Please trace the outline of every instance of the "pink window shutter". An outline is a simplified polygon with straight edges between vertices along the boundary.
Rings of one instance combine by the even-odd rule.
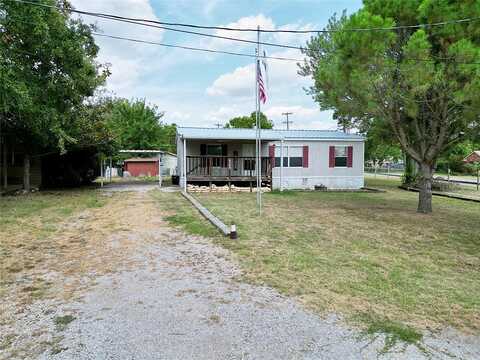
[[[275,145],[270,145],[269,148],[269,155],[272,169],[274,166],[275,168]]]
[[[330,146],[329,149],[329,167],[331,168],[335,167],[335,146]]]
[[[353,146],[348,146],[347,149],[347,167],[350,167],[350,169],[353,165]]]
[[[308,168],[309,166],[309,147],[307,146],[303,146],[303,168]]]

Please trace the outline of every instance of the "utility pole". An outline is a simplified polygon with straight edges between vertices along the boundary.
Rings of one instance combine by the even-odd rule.
[[[285,121],[281,123],[286,124],[286,127],[288,131],[289,129],[289,125],[294,121],[289,120],[289,115],[291,115],[294,113],[292,112],[285,112],[281,114],[285,116],[286,116],[286,121]]]
[[[224,127],[223,126],[223,124],[219,123],[215,123],[217,124],[213,124],[218,128]]]

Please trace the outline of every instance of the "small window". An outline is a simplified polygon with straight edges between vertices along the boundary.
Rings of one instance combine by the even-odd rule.
[[[283,167],[303,167],[303,148],[300,146],[284,146],[283,151]],[[281,151],[281,147],[276,145],[275,150],[275,167],[280,167]]]
[[[212,156],[221,156],[222,154],[222,146],[220,145],[207,145],[207,155]]]
[[[345,146],[335,146],[335,167],[347,167],[347,147]]]
[[[303,147],[297,146],[291,146],[293,147],[289,147],[289,167],[302,167],[303,165]]]
[[[222,159],[220,158],[216,158],[216,156],[222,156],[222,145],[207,145],[207,155],[210,156],[214,156],[211,160],[211,166],[216,167],[218,167],[222,166]]]

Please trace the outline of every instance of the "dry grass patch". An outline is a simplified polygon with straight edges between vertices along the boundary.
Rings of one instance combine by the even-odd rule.
[[[8,197],[0,198],[1,215],[0,220],[0,295],[2,299],[2,312],[0,312],[0,333],[14,333],[18,322],[32,311],[30,305],[37,301],[43,301],[56,310],[62,303],[74,299],[78,300],[89,287],[94,284],[97,277],[115,271],[126,270],[137,265],[142,260],[131,255],[158,240],[153,235],[162,225],[159,212],[148,194],[123,192],[109,195],[93,189],[79,191],[41,192],[30,196]],[[15,348],[8,351],[24,351],[27,357],[37,357],[40,346],[31,346],[30,341],[35,343],[35,333],[28,335],[23,334],[15,342]],[[0,353],[0,359],[11,357],[12,353],[4,352],[5,357]],[[54,311],[37,316],[54,317]],[[35,324],[31,324],[31,331],[36,332]]]
[[[480,268],[480,241],[479,204],[444,198],[434,198],[434,214],[421,216],[415,212],[418,195],[398,189],[396,180],[372,180],[368,185],[387,189],[387,193],[344,193],[298,192],[271,193],[264,196],[264,215],[258,218],[255,208],[255,194],[243,193],[227,194],[195,194],[201,202],[226,223],[236,223],[240,239],[234,241],[215,235],[217,241],[237,254],[242,262],[248,281],[273,286],[286,294],[295,296],[311,308],[323,313],[334,311],[353,318],[361,315],[370,324],[389,324],[386,329],[402,329],[401,325],[418,329],[439,328],[450,325],[467,332],[478,332],[480,328],[480,283],[477,278]],[[184,216],[186,225],[199,221],[196,213],[184,209],[190,205],[180,200],[175,200],[177,208],[176,216]]]

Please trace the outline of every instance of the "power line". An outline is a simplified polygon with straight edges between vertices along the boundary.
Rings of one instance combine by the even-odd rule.
[[[177,29],[169,27],[157,25],[144,22],[153,22],[153,20],[144,20],[131,18],[108,14],[91,12],[73,9],[69,9],[51,5],[43,4],[22,0],[12,0],[20,3],[29,4],[42,7],[65,11],[98,18],[143,26],[187,34],[232,41],[253,44],[257,44],[256,41],[231,37],[227,36],[217,35],[193,31]],[[299,50],[303,49],[298,46],[289,45],[266,42],[260,42],[261,45],[284,48]]]
[[[113,39],[145,44],[154,45],[171,48],[177,48],[187,50],[203,52],[224,54],[229,55],[253,58],[257,57],[252,54],[241,53],[228,51],[209,49],[185,46],[174,44],[169,44],[156,42],[133,38],[111,35],[102,33],[92,32],[92,35]],[[452,63],[463,65],[480,65],[480,62],[463,62],[457,61],[452,57],[436,57],[433,59],[407,58],[403,58],[402,61],[432,62],[439,61],[448,61],[452,60]],[[273,60],[290,61],[301,62],[305,59],[299,59],[276,56],[260,56],[260,58]],[[11,51],[22,53],[34,56],[35,54],[25,50],[15,49],[7,49]],[[28,24],[35,25],[35,23],[21,20],[17,20]]]
[[[187,50],[231,55],[244,57],[255,58],[255,55],[229,51],[202,48],[171,44],[162,43],[126,37],[117,36],[94,32],[91,33],[94,35],[114,39],[140,43]],[[107,19],[120,18],[124,18],[118,16],[99,13],[92,13],[78,10],[61,8],[52,5],[42,4],[25,0],[10,0],[16,2],[34,5],[59,10],[69,11],[82,14],[95,16]],[[401,59],[408,61],[431,62],[442,60],[455,60],[451,62],[458,64],[467,65],[479,65],[479,62],[461,62],[457,61],[453,58],[441,57],[443,58],[437,57],[434,59],[429,59],[407,58]],[[261,56],[262,58],[276,60],[302,62],[304,59],[299,59],[276,56]],[[303,48],[286,45],[267,43],[259,43],[273,46],[277,46],[289,48],[301,49]],[[243,41],[257,44],[255,41],[224,37],[221,38],[237,41]],[[143,24],[128,20],[127,22],[139,25],[152,26],[148,24]],[[199,35],[211,35],[180,30],[181,32],[192,33]],[[178,29],[170,29],[175,31]]]
[[[132,20],[124,19],[120,19],[116,17],[99,15],[90,14],[82,12],[84,15],[96,17],[104,19],[112,20],[120,22],[133,24],[147,27],[156,28],[164,30],[182,33],[201,36],[206,37],[232,41],[252,44],[256,44],[257,42],[250,40],[231,37],[226,36],[216,35],[187,30],[183,30],[162,26],[144,23]],[[297,46],[280,44],[268,42],[260,42],[261,45],[292,49],[299,50],[303,49],[301,47]]]
[[[405,29],[425,28],[442,26],[456,24],[466,23],[480,20],[480,17],[474,17],[461,19],[457,19],[431,23],[424,23],[408,25],[403,25],[388,27],[364,28],[340,29],[327,30],[323,29],[305,30],[273,29],[262,29],[258,30],[253,28],[239,28],[220,26],[210,26],[191,24],[186,23],[166,22],[158,21],[149,19],[125,17],[121,16],[104,13],[96,13],[58,7],[52,5],[42,4],[33,1],[21,0],[11,0],[16,2],[46,7],[88,15],[103,16],[103,17],[114,18],[139,22],[145,22],[162,25],[213,30],[220,30],[244,32],[255,32],[259,31],[263,33],[291,33],[298,34],[321,33],[346,32],[379,31],[385,31]]]
[[[156,42],[133,38],[117,36],[94,32],[92,32],[92,35],[119,40],[150,45],[153,45],[171,48],[177,48],[187,50],[211,53],[216,53],[236,56],[254,58],[257,56],[250,54],[226,51],[201,48],[170,44]],[[304,59],[298,59],[285,57],[269,56],[260,56],[261,58],[274,60],[287,61],[302,62]],[[428,62],[434,62],[437,60],[456,60],[453,58],[419,59],[420,58],[405,58],[401,60],[407,61]],[[480,65],[480,62],[466,62],[452,61],[453,63],[461,65]],[[7,50],[35,56],[35,54],[25,50],[15,49],[9,49]]]
[[[212,53],[217,53],[245,57],[256,58],[256,55],[243,53],[232,52],[228,51],[216,50],[201,48],[170,44],[155,42],[133,38],[110,35],[100,33],[92,32],[93,35],[114,39],[146,44],[154,45],[172,48],[178,48],[186,50],[198,51]],[[267,59],[287,61],[291,61],[300,62],[304,60],[284,57],[270,56],[261,56],[261,58]]]

